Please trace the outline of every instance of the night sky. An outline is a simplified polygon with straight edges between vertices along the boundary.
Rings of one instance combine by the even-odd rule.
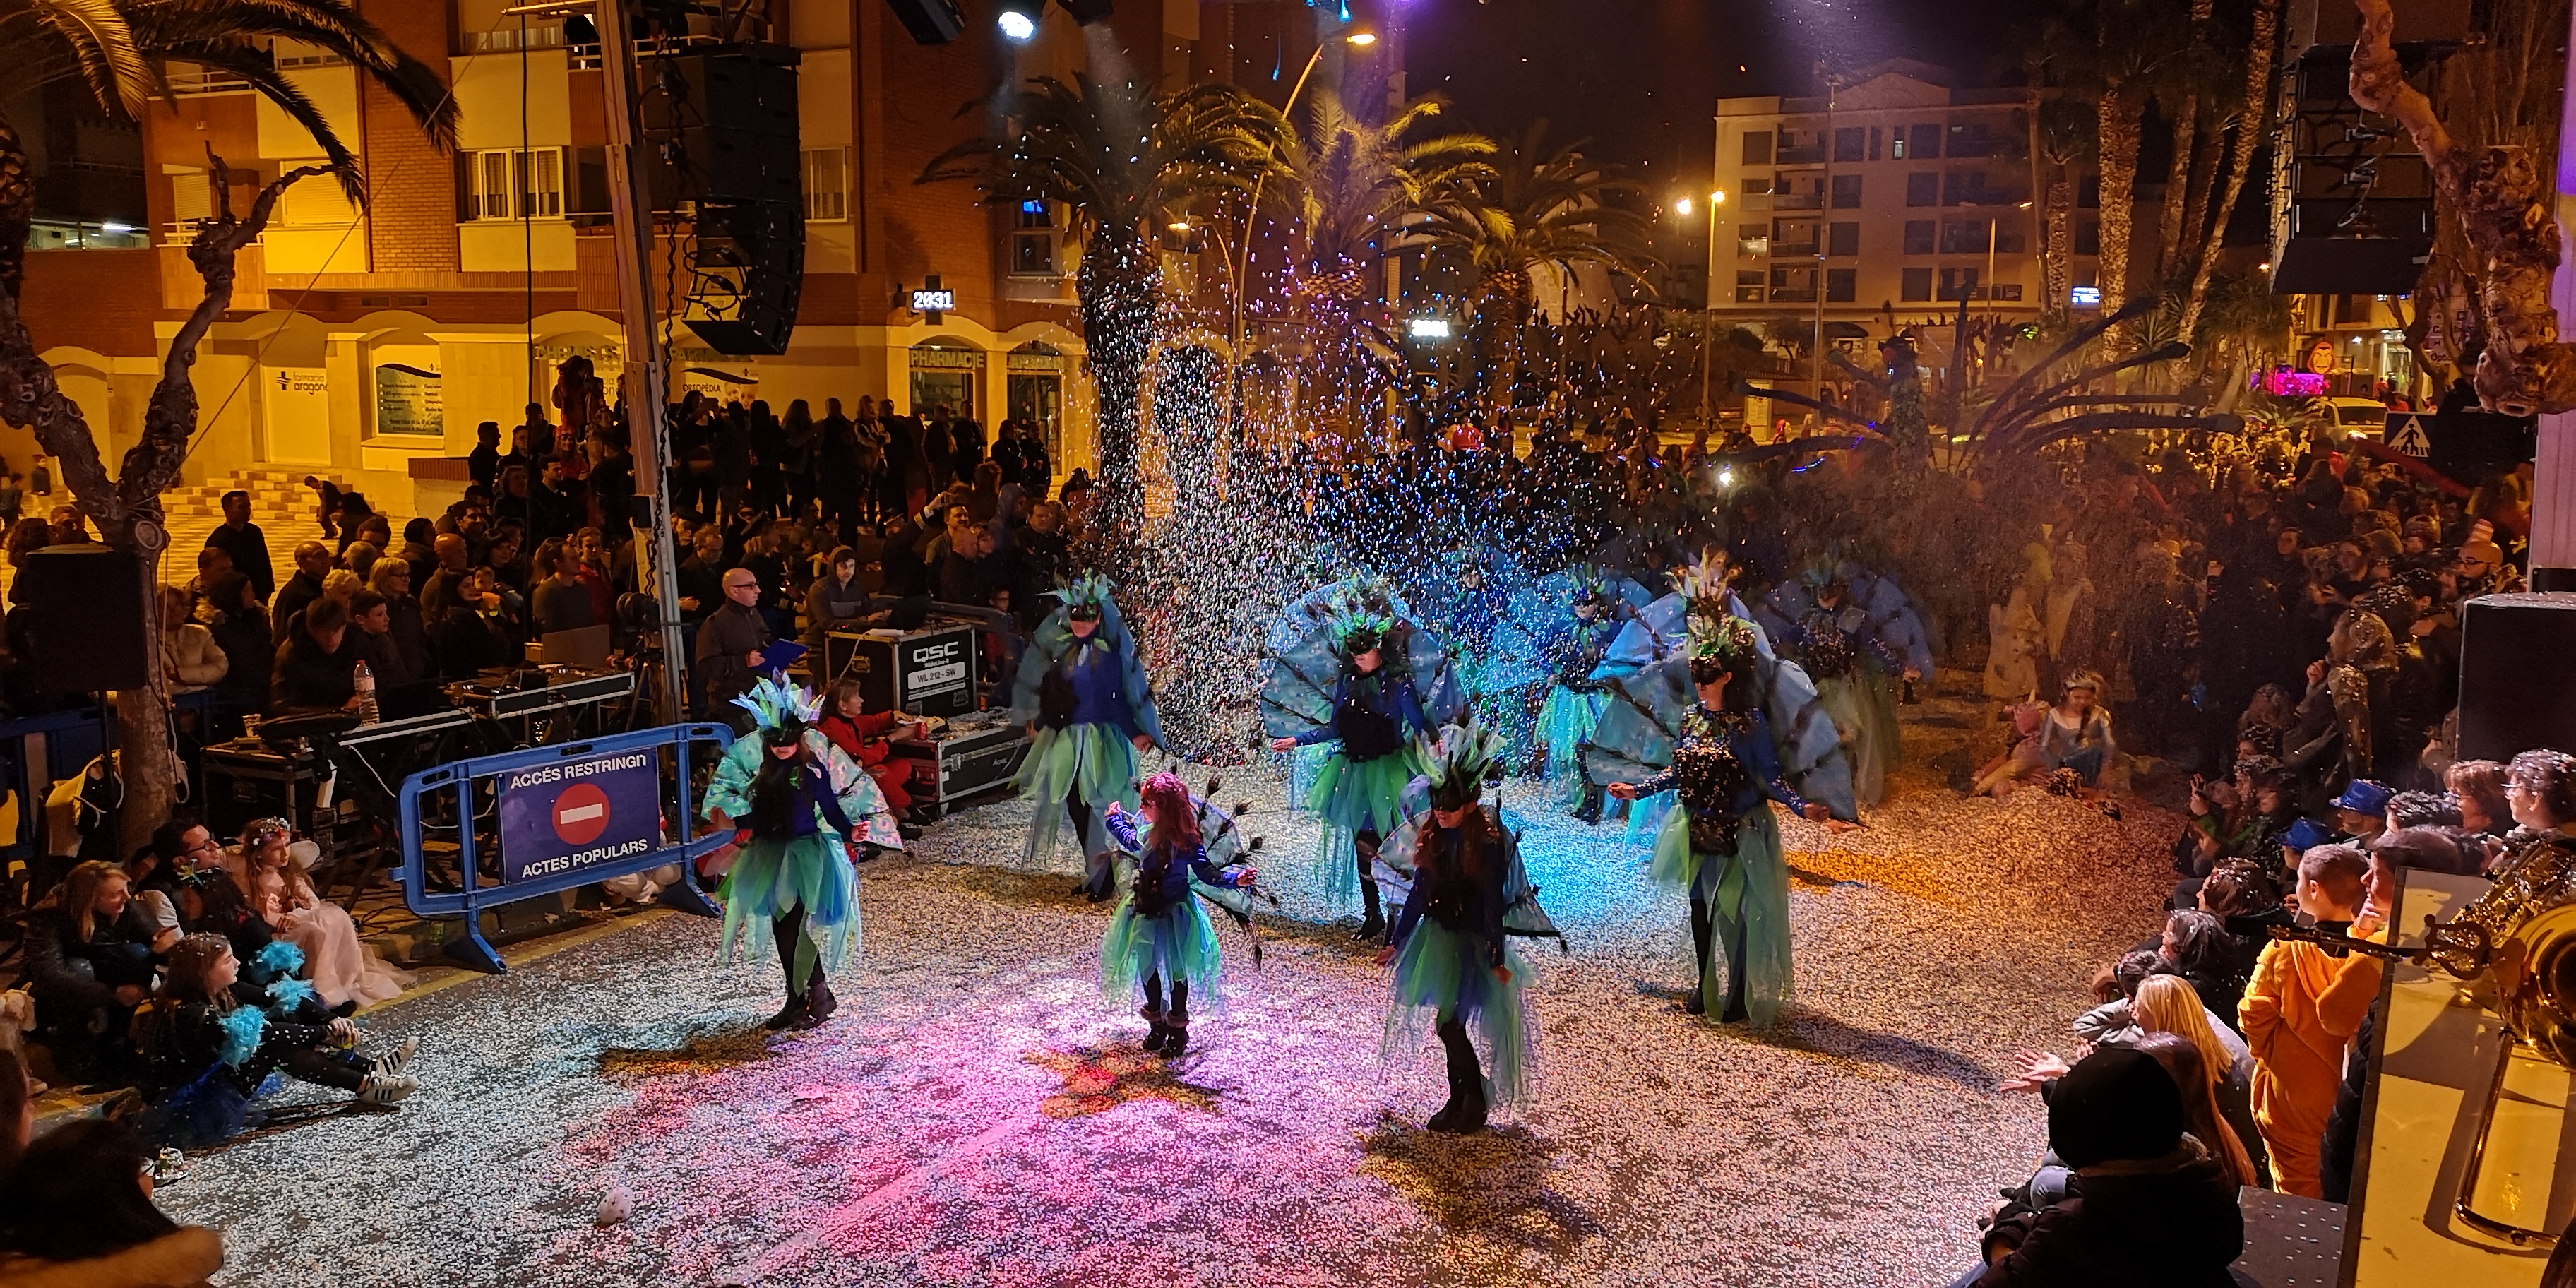
[[[1906,57],[1960,68],[1964,84],[1990,84],[2040,0],[1983,0],[1962,4],[1886,0],[1395,0],[1407,9],[1412,90],[1447,95],[1477,128],[1496,135],[1514,132],[1532,116],[1549,117],[1551,138],[1592,137],[1592,155],[1641,168],[1641,177],[1680,175],[1707,167],[1715,99],[1726,95],[1809,94],[1818,58],[1855,69],[1890,57]]]

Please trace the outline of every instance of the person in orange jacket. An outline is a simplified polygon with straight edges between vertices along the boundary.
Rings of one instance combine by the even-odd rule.
[[[906,840],[918,836],[917,816],[911,813],[914,803],[904,785],[909,779],[909,762],[892,761],[888,741],[908,728],[911,738],[926,736],[926,725],[907,721],[899,711],[866,713],[858,681],[846,678],[834,682],[828,690],[825,714],[817,727],[827,739],[859,763],[876,783],[890,806],[903,820]]]
[[[2264,946],[2240,1007],[2240,1022],[2257,1066],[2252,1086],[2253,1112],[2272,1161],[2277,1190],[2304,1197],[2322,1198],[2319,1164],[2322,1136],[2343,1076],[2345,1052],[2375,998],[2381,974],[2374,959],[2297,941],[2276,941]],[[2300,858],[2296,900],[2321,929],[2368,938],[2378,933],[2380,916],[2366,905],[2367,858],[2357,847],[2338,844],[2313,847]]]

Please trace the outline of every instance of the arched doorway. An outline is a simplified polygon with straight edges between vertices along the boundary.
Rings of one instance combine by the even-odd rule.
[[[1017,423],[1023,435],[1042,441],[1051,460],[1062,460],[1063,404],[1063,379],[1068,359],[1057,349],[1040,341],[1030,341],[1006,354],[1006,417]]]
[[[912,347],[909,353],[909,414],[926,417],[940,405],[948,405],[956,415],[981,421],[982,401],[979,391],[986,365],[986,352],[968,341],[954,336],[936,336]]]

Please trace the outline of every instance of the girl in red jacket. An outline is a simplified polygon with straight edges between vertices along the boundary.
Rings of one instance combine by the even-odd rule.
[[[909,777],[909,762],[890,760],[889,739],[903,732],[914,738],[925,737],[926,726],[903,720],[900,712],[865,713],[858,682],[845,678],[834,682],[827,691],[826,712],[818,726],[827,739],[857,761],[877,784],[892,810],[909,819],[913,801],[904,786]]]

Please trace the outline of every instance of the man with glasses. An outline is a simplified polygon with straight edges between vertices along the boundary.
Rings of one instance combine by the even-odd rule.
[[[748,733],[753,724],[751,714],[734,705],[731,699],[749,690],[764,669],[763,654],[773,638],[758,609],[762,591],[756,575],[746,568],[726,569],[721,583],[725,602],[698,627],[693,662],[703,685],[702,718],[724,720],[739,733]]]

